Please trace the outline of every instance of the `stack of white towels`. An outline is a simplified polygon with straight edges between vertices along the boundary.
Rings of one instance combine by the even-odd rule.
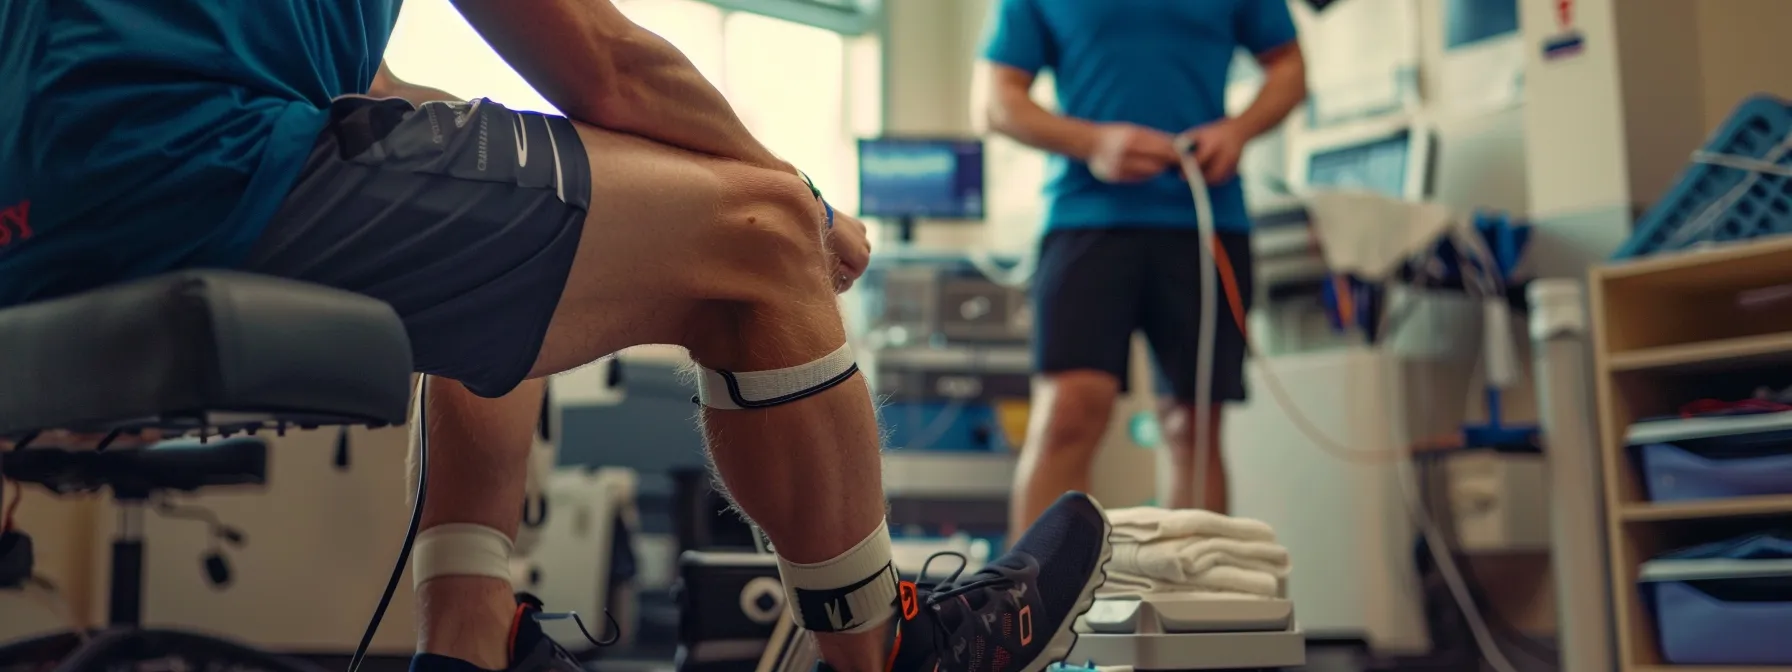
[[[1139,596],[1172,594],[1229,599],[1260,599],[1280,597],[1291,566],[1288,550],[1277,542],[1273,529],[1262,521],[1228,516],[1202,510],[1173,510],[1151,507],[1109,509],[1113,555],[1106,567],[1107,579],[1096,595],[1103,597]]]

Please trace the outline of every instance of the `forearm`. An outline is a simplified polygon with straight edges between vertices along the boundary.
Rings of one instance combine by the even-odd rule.
[[[626,104],[608,114],[602,123],[605,127],[646,137],[675,146],[784,172],[797,172],[794,167],[780,159],[753,136],[725,98],[696,68],[686,56],[668,41],[642,28],[634,39],[624,41],[627,51],[618,56],[623,65]]]
[[[996,93],[987,111],[989,128],[1031,147],[1086,162],[1094,150],[1095,125],[1089,122],[1055,114],[1045,109],[1024,92],[1007,91]]]
[[[1254,138],[1276,127],[1306,98],[1307,91],[1303,61],[1297,53],[1290,57],[1284,57],[1266,68],[1264,83],[1250,106],[1234,120],[1245,130],[1248,137]]]
[[[564,114],[576,120],[604,128],[639,135],[682,148],[779,170],[796,172],[753,138],[722,96],[674,46],[624,17],[608,0],[531,0],[528,12],[518,12],[512,0],[454,0],[461,12],[502,57]]]

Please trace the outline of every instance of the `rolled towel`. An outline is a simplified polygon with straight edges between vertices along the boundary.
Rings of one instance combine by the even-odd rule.
[[[1154,541],[1146,543],[1119,541],[1112,543],[1113,554],[1105,569],[1111,574],[1124,574],[1148,578],[1153,581],[1175,584],[1188,584],[1215,568],[1228,567],[1265,573],[1274,578],[1286,577],[1292,567],[1287,548],[1273,542],[1210,538],[1195,538]]]
[[[1247,596],[1260,599],[1277,597],[1280,592],[1280,583],[1277,577],[1267,572],[1224,566],[1213,568],[1186,582],[1167,582],[1153,578],[1124,573],[1110,572],[1096,595],[1104,597],[1141,596],[1165,594],[1217,596]]]
[[[1275,538],[1274,530],[1266,523],[1251,519],[1232,517],[1204,510],[1184,509],[1173,510],[1154,507],[1131,507],[1107,511],[1111,527],[1110,539],[1115,541],[1147,542],[1168,539],[1199,537],[1215,537],[1251,541],[1273,542]]]

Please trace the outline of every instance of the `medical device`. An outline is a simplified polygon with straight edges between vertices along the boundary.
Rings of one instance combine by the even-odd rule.
[[[1288,402],[1288,394],[1253,345],[1247,331],[1245,340],[1275,399],[1309,438],[1337,456],[1350,460],[1392,460],[1406,472],[1397,477],[1412,521],[1419,529],[1450,590],[1464,614],[1476,642],[1491,665],[1502,672],[1511,672],[1515,669],[1496,644],[1456,563],[1446,550],[1443,534],[1425,511],[1411,483],[1411,459],[1404,448],[1371,452],[1345,447],[1318,432],[1295,405]],[[1191,145],[1182,139],[1178,147],[1197,212],[1197,225],[1202,245],[1200,263],[1202,302],[1197,344],[1197,377],[1194,439],[1197,489],[1204,487],[1209,454],[1213,449],[1207,429],[1212,421],[1211,380],[1205,374],[1211,371],[1215,333],[1217,327],[1216,286],[1223,282],[1231,295],[1236,298],[1236,278],[1221,275],[1218,267],[1224,253],[1216,242],[1210,197]],[[1508,331],[1492,332],[1493,327],[1507,324],[1498,274],[1500,266],[1473,232],[1462,232],[1459,227],[1448,227],[1438,233],[1455,245],[1466,290],[1488,301],[1489,385],[1509,384],[1517,371]],[[1436,238],[1428,238],[1409,257],[1430,254]],[[1236,323],[1245,326],[1242,304],[1234,298],[1231,303]],[[1502,302],[1497,308],[1501,318],[1492,318],[1495,297]],[[1372,270],[1385,274],[1391,269],[1377,268]],[[1505,342],[1503,354],[1495,342]]]
[[[885,137],[858,140],[858,160],[861,216],[891,220],[897,224],[897,242],[912,243],[916,224],[920,219],[980,221],[985,217],[984,146],[981,140],[961,138]]]

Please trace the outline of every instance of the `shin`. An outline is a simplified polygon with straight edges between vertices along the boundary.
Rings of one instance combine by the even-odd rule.
[[[520,522],[531,438],[542,398],[542,380],[527,381],[503,398],[479,398],[454,381],[430,377],[426,406],[416,420],[428,423],[430,467],[421,530],[415,547],[412,567],[420,625],[418,650],[464,660],[490,669],[503,669],[509,662],[507,635],[517,606],[509,579],[509,553]]]
[[[886,621],[893,617],[897,589],[887,528],[875,421],[868,389],[852,363],[832,297],[822,293],[820,300],[787,303],[803,310],[793,314],[769,309],[735,323],[738,337],[720,339],[692,351],[704,368],[704,421],[709,447],[722,483],[738,507],[766,532],[774,547],[793,614],[801,626],[817,633],[823,656],[842,672],[870,672],[882,668]]]
[[[1194,409],[1191,405],[1169,403],[1159,411],[1170,459],[1171,473],[1168,507],[1178,509],[1199,508],[1223,514],[1229,514],[1228,482],[1220,441],[1222,434],[1220,420],[1223,416],[1223,405],[1215,404],[1208,416],[1210,425],[1205,428],[1205,449],[1200,446],[1194,419]]]

